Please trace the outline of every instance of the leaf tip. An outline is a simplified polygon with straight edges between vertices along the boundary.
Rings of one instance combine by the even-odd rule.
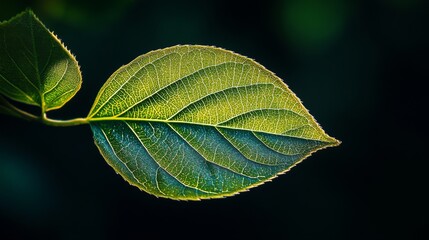
[[[329,147],[330,146],[335,147],[335,146],[339,146],[342,142],[339,140],[333,137],[327,135],[326,140],[328,141],[326,141]]]

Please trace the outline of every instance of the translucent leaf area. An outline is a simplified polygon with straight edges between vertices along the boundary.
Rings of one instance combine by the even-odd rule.
[[[153,195],[175,199],[188,199],[193,200],[229,196],[263,183],[288,170],[316,150],[338,144],[337,140],[328,136],[320,127],[298,99],[278,77],[253,60],[229,51],[214,47],[185,45],[154,51],[137,58],[114,73],[101,89],[88,116],[97,146],[108,163],[131,184]]]

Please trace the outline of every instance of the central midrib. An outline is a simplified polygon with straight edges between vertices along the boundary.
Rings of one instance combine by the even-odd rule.
[[[329,143],[329,141],[321,139],[313,139],[295,136],[287,135],[283,135],[282,133],[270,132],[266,132],[257,130],[241,128],[234,127],[230,126],[222,125],[211,124],[198,122],[190,122],[174,120],[160,119],[135,118],[119,117],[101,117],[97,118],[89,118],[87,119],[89,123],[95,122],[118,121],[122,121],[145,122],[155,122],[169,124],[183,124],[210,127],[228,129],[232,130],[245,131],[249,131],[255,133],[268,134],[286,137],[288,137],[300,139],[313,141],[317,141]]]
[[[117,117],[102,117],[100,118],[89,118],[88,120],[91,124],[91,122],[110,121],[124,121],[145,122],[158,122],[168,124],[185,124],[202,126],[219,128],[223,128],[235,130],[239,130],[257,132],[269,134],[281,135],[279,133],[275,133],[259,131],[254,130],[250,129],[238,128],[229,126],[221,125],[217,125],[205,123],[195,122],[190,122],[174,120],[162,119],[155,119],[139,118]]]

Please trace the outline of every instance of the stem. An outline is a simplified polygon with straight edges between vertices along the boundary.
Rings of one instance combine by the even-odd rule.
[[[41,118],[38,118],[38,121],[46,125],[52,126],[63,127],[74,126],[86,124],[89,124],[89,120],[86,118],[78,118],[66,120],[61,120],[51,119],[47,118],[46,113],[43,113]]]
[[[41,116],[39,117],[20,109],[16,107],[12,104],[10,103],[0,95],[0,99],[2,103],[6,105],[10,110],[12,110],[15,115],[23,119],[30,121],[40,122],[40,123],[51,126],[62,126],[60,127],[74,126],[86,124],[89,124],[89,120],[86,118],[78,118],[67,120],[62,120],[50,119],[46,116],[46,112],[42,111]]]
[[[38,121],[46,125],[51,126],[62,127],[75,126],[79,125],[88,124],[89,122],[87,118],[78,118],[66,120],[63,120],[49,119],[46,114],[46,104],[43,100],[42,102],[41,111],[41,116]],[[41,99],[44,99],[44,97],[42,94]]]

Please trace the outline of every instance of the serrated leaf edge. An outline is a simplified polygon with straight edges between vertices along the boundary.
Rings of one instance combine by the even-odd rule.
[[[67,47],[61,40],[54,32],[49,30],[45,25],[36,15],[31,9],[27,8],[27,9],[20,13],[7,20],[2,21],[1,20],[0,25],[7,24],[25,15],[26,14],[28,14],[36,20],[53,38],[65,51],[67,55],[71,58],[71,60],[75,62],[77,66],[77,70],[79,79],[79,83],[74,91],[74,94],[69,97],[60,105],[53,107],[44,109],[44,111],[48,112],[49,111],[58,109],[62,107],[74,97],[81,88],[82,84],[82,75],[81,68],[74,54],[72,54],[70,50]],[[38,89],[41,99],[40,108],[41,106],[42,109],[45,104],[44,99],[44,93],[41,92],[41,89]]]

